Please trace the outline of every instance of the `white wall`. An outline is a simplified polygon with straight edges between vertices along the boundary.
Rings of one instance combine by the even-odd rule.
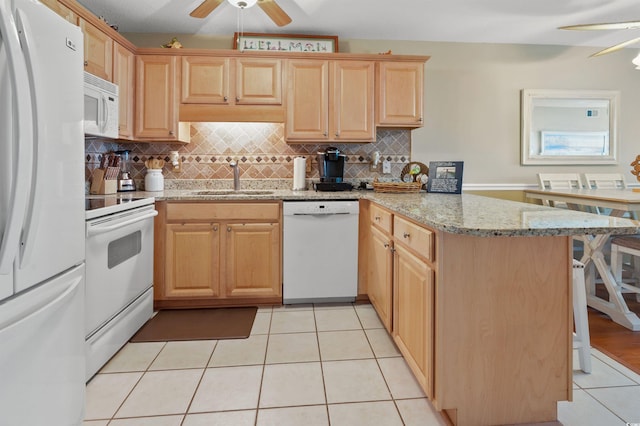
[[[426,163],[433,160],[465,160],[464,184],[534,184],[537,172],[622,172],[630,183],[635,181],[629,165],[640,152],[640,70],[636,70],[630,61],[638,54],[638,49],[627,49],[597,58],[588,57],[600,48],[582,48],[559,46],[426,42],[344,40],[340,42],[340,52],[365,53],[377,53],[392,50],[393,54],[431,55],[425,67],[425,127],[412,132],[412,159]],[[520,89],[531,89],[582,89],[619,90],[621,94],[618,134],[618,166],[520,166]],[[229,39],[183,36],[177,36],[186,47],[228,48],[231,44]],[[171,39],[168,35],[133,35],[126,36],[140,47],[155,47]]]

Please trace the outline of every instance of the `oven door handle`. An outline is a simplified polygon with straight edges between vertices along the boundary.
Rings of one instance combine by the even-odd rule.
[[[134,217],[134,218],[124,221],[119,221],[113,224],[109,225],[91,227],[87,227],[87,237],[98,235],[112,231],[120,228],[126,226],[145,220],[150,219],[158,215],[158,211],[154,210],[153,211],[143,215]]]

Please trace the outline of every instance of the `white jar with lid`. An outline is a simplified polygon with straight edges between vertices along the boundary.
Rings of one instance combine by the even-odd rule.
[[[162,174],[162,169],[147,169],[147,172],[145,176],[145,191],[164,191],[164,177]]]

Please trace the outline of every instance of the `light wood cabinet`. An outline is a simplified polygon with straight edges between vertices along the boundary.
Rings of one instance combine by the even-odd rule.
[[[287,61],[287,116],[285,124],[285,137],[287,141],[298,142],[370,142],[375,140],[374,106],[374,61],[338,61],[297,59]]]
[[[166,264],[164,296],[171,298],[178,297],[182,298],[189,297],[218,297],[220,293],[220,230],[219,223],[171,223],[166,225]]]
[[[113,71],[112,67],[113,47],[113,41],[111,37],[80,17],[79,25],[83,32],[84,36],[84,63],[85,71],[109,81],[112,81]]]
[[[282,60],[278,59],[248,58],[235,58],[235,103],[239,105],[282,105]]]
[[[78,18],[76,14],[70,8],[56,0],[41,0],[41,2],[66,20],[74,25],[78,25]]]
[[[369,261],[367,281],[367,288],[369,299],[386,329],[391,333],[392,327],[392,310],[393,290],[392,286],[393,270],[393,244],[389,235],[381,231],[372,225],[370,229],[369,252]]]
[[[369,214],[365,220],[369,223],[367,238],[360,239],[366,242],[366,258],[360,257],[360,266],[367,269],[366,282],[367,294],[381,321],[390,333],[426,395],[431,399],[434,393],[434,321],[435,303],[434,299],[435,285],[435,236],[434,232],[386,209],[374,203],[369,203],[368,208]]]
[[[226,296],[234,298],[281,297],[280,262],[280,227],[278,223],[228,223],[226,231]]]
[[[422,127],[424,122],[423,111],[424,71],[424,62],[378,62],[376,89],[376,98],[377,110],[376,125],[384,127],[404,127],[413,128]]]
[[[233,105],[282,105],[282,77],[281,60],[277,59],[208,57],[202,56],[184,56],[182,60],[182,88],[181,103]]]
[[[281,245],[281,202],[157,202],[159,214],[155,230],[165,237],[156,239],[155,258],[154,283],[155,308],[238,305],[253,303],[281,303],[282,298]]]
[[[427,262],[417,256],[410,250],[400,243],[395,245],[394,280],[394,305],[393,338],[428,398],[433,399],[433,361],[434,293],[434,274]]]
[[[189,138],[188,123],[180,123],[178,117],[178,101],[179,73],[177,67],[177,57],[168,55],[140,55],[136,57],[135,110],[135,126],[134,136],[136,140],[149,141],[169,141],[188,142]]]
[[[196,57],[186,56],[181,58],[182,64],[182,80],[181,103],[210,104],[230,105],[229,97],[230,89],[229,85],[230,59],[222,57],[214,57],[198,56]]]
[[[135,71],[135,57],[133,53],[119,43],[114,43],[113,64],[113,83],[118,85],[119,89],[119,137],[123,139],[130,139],[133,137],[134,93]]]

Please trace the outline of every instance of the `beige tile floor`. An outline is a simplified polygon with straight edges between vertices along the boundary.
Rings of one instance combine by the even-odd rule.
[[[245,426],[306,426],[409,425],[432,426],[445,424],[428,402],[371,306],[348,304],[262,308],[258,311],[249,339],[239,340],[170,342],[128,344],[87,384],[86,426]],[[599,352],[593,351],[593,373],[588,375],[574,369],[574,401],[558,403],[558,416],[563,425],[592,426],[640,424],[640,377]]]

